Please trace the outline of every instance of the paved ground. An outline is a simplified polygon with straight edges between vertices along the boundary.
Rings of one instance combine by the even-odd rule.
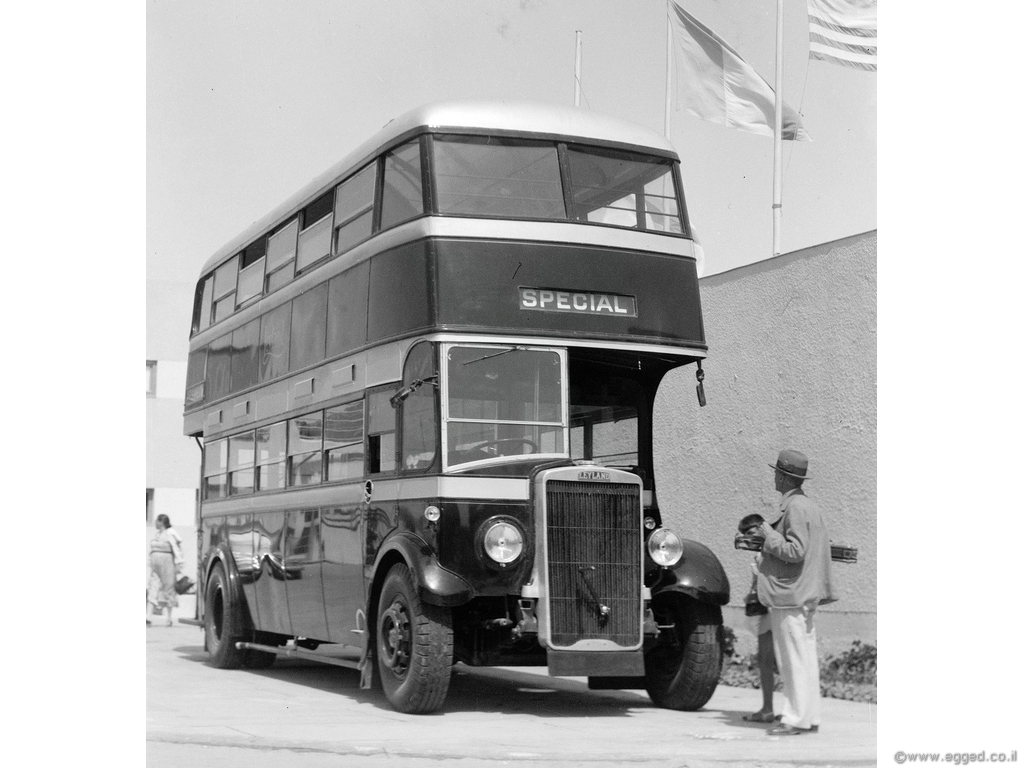
[[[147,768],[216,766],[220,768],[395,766],[403,768],[437,767],[440,760],[457,766],[603,768],[622,765],[670,767],[798,765],[862,766],[876,764],[876,706],[826,698],[821,732],[793,737],[767,737],[765,727],[743,723],[741,716],[760,707],[759,691],[721,687],[701,712],[684,713],[654,708],[643,691],[590,691],[580,678],[550,678],[539,668],[458,668],[444,710],[429,716],[404,715],[389,709],[380,691],[361,691],[357,671],[292,659],[279,659],[268,671],[220,670],[208,666],[199,627],[147,627]]]

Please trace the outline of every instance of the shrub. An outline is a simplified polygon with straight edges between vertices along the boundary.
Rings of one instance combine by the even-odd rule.
[[[877,703],[876,673],[877,669],[877,650],[875,646],[855,640],[850,649],[836,656],[827,655],[819,659],[821,694],[826,697],[856,701]],[[735,634],[731,628],[725,627],[723,643],[724,660],[720,683],[727,686],[760,689],[760,680],[756,654],[742,655],[735,653]],[[775,690],[781,690],[781,681],[776,675]]]

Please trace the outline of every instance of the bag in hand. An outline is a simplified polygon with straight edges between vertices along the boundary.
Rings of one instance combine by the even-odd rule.
[[[768,608],[759,602],[757,592],[752,590],[745,598],[745,616],[758,616],[768,614]]]
[[[186,575],[182,575],[177,578],[175,585],[175,592],[180,595],[191,593],[195,585],[194,581]]]

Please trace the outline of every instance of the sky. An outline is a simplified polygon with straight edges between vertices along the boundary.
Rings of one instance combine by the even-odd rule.
[[[582,34],[581,109],[613,115],[665,132],[666,0],[391,0],[387,3],[255,0],[201,3],[150,0],[147,5],[147,273],[150,278],[194,282],[203,263],[225,242],[379,130],[389,120],[425,102],[477,97],[573,105],[576,31]],[[809,60],[806,5],[789,1],[785,13],[783,98],[802,113],[812,142],[784,142],[782,253],[876,229],[876,74]],[[705,251],[705,275],[772,257],[773,139],[731,129],[691,116],[674,97],[669,112],[670,138],[678,150],[690,218]],[[685,0],[684,7],[733,46],[770,84],[775,74],[775,0]]]

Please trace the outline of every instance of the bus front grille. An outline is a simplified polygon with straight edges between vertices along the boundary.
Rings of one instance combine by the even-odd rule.
[[[604,640],[623,647],[636,647],[642,640],[642,558],[641,549],[642,511],[639,487],[632,484],[552,481],[547,482],[546,496],[548,592],[550,611],[550,640],[552,648],[566,648],[584,640]]]

